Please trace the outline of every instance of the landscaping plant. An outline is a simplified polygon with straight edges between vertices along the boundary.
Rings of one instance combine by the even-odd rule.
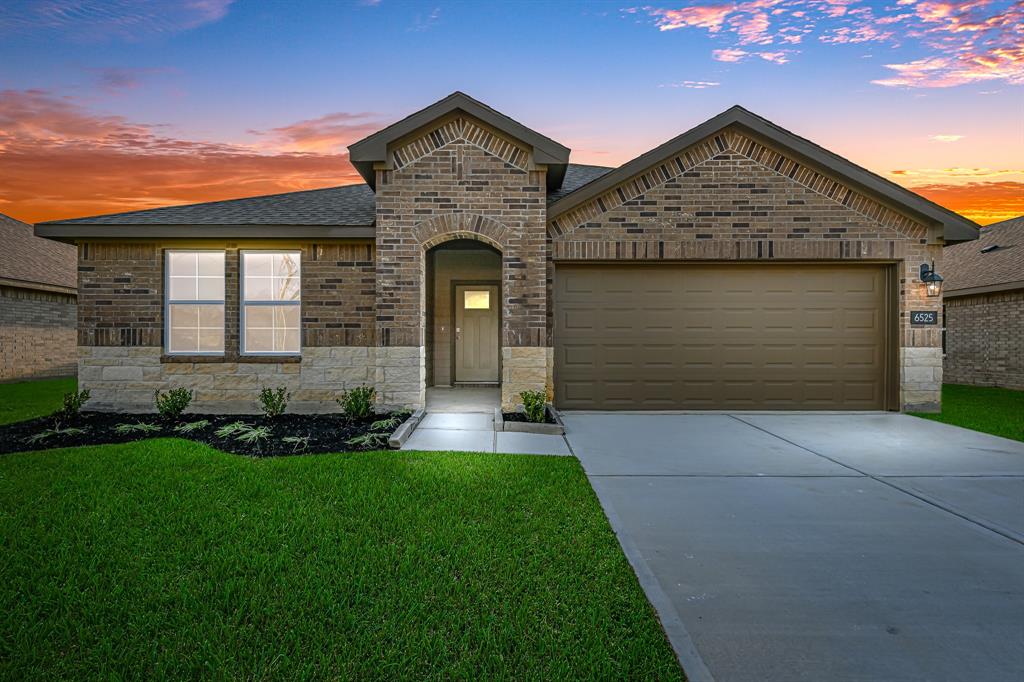
[[[288,402],[290,398],[290,394],[285,387],[281,387],[274,389],[263,387],[260,392],[259,399],[262,408],[267,417],[271,418],[276,417],[284,413]]]
[[[41,443],[55,436],[61,436],[80,435],[85,433],[87,429],[75,427],[59,428],[59,427],[47,429],[25,439],[25,442],[32,444]]]
[[[382,431],[363,434],[347,440],[345,444],[367,450],[384,448],[387,444],[391,434],[387,432]]]
[[[362,419],[367,417],[371,413],[373,402],[376,396],[376,391],[374,387],[364,385],[342,392],[341,397],[336,401],[342,409],[345,415],[350,419]]]
[[[131,433],[149,433],[158,432],[161,430],[159,426],[152,424],[139,421],[134,424],[125,423],[119,424],[114,428],[114,431],[119,434],[123,435]]]
[[[59,416],[65,419],[70,419],[77,416],[80,412],[82,407],[90,398],[90,393],[87,389],[79,392],[75,391],[64,393],[62,406],[59,412]]]
[[[546,422],[546,393],[543,391],[524,391],[520,393],[523,402],[525,415],[530,422],[541,423]]]
[[[216,436],[222,438],[227,438],[251,426],[242,421],[236,421],[223,426],[215,431]]]
[[[309,445],[310,436],[306,435],[307,436],[288,436],[281,438],[282,442],[292,444],[292,452],[294,453],[307,450]]]
[[[189,405],[193,397],[193,392],[189,389],[183,387],[179,387],[162,393],[160,390],[155,391],[155,401],[157,410],[162,417],[173,420],[179,418],[184,411]]]
[[[181,424],[174,428],[175,432],[183,434],[189,434],[209,426],[210,421],[205,419],[195,421]]]

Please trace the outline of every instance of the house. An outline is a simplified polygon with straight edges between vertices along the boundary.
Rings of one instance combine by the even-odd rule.
[[[154,389],[180,385],[195,388],[197,409],[251,410],[259,386],[289,385],[296,409],[333,409],[337,391],[359,384],[375,385],[381,405],[423,406],[430,385],[500,385],[502,405],[512,407],[526,389],[547,390],[558,407],[569,409],[937,409],[942,371],[941,326],[912,323],[911,311],[940,312],[942,297],[929,297],[919,275],[923,262],[942,272],[942,245],[976,238],[977,225],[736,106],[616,169],[570,164],[570,149],[458,91],[349,147],[350,159],[366,184],[43,223],[36,234],[79,245],[79,380],[103,408],[150,409]]]
[[[0,382],[15,381],[51,377],[73,376],[77,368],[76,343],[76,254],[75,247],[34,236],[32,226],[0,213]]]
[[[944,368],[946,382],[951,383],[982,385],[1024,389],[1024,216],[983,227],[978,241],[952,245],[944,249],[945,285],[944,314],[946,329]]]

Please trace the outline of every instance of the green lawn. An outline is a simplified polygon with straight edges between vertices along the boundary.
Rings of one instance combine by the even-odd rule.
[[[555,679],[680,679],[675,658],[575,458],[394,452],[251,459],[230,455],[185,440],[154,440],[131,444],[0,456],[0,679],[164,678]]]
[[[1017,440],[1024,441],[1024,391],[1019,391],[1000,388],[945,384],[942,393],[942,412],[938,414],[916,413],[917,416],[996,435]]]
[[[49,414],[61,407],[63,394],[76,389],[77,381],[73,378],[61,378],[5,384],[0,384],[0,424],[4,424],[31,419]]]

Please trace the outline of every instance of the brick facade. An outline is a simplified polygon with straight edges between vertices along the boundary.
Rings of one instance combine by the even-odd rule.
[[[950,383],[995,386],[1024,390],[1024,290],[1019,289],[1014,291],[996,292],[946,298],[945,303],[946,345],[944,363],[945,380]]]
[[[52,377],[74,376],[76,369],[75,339],[76,333],[76,311],[75,296],[71,294],[16,287],[0,286],[0,382],[28,380]]]

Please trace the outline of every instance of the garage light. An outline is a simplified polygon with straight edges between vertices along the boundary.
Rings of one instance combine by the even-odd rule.
[[[942,286],[943,278],[934,269],[934,264],[922,263],[920,267],[920,279],[925,285],[928,297],[936,297],[940,295]]]

